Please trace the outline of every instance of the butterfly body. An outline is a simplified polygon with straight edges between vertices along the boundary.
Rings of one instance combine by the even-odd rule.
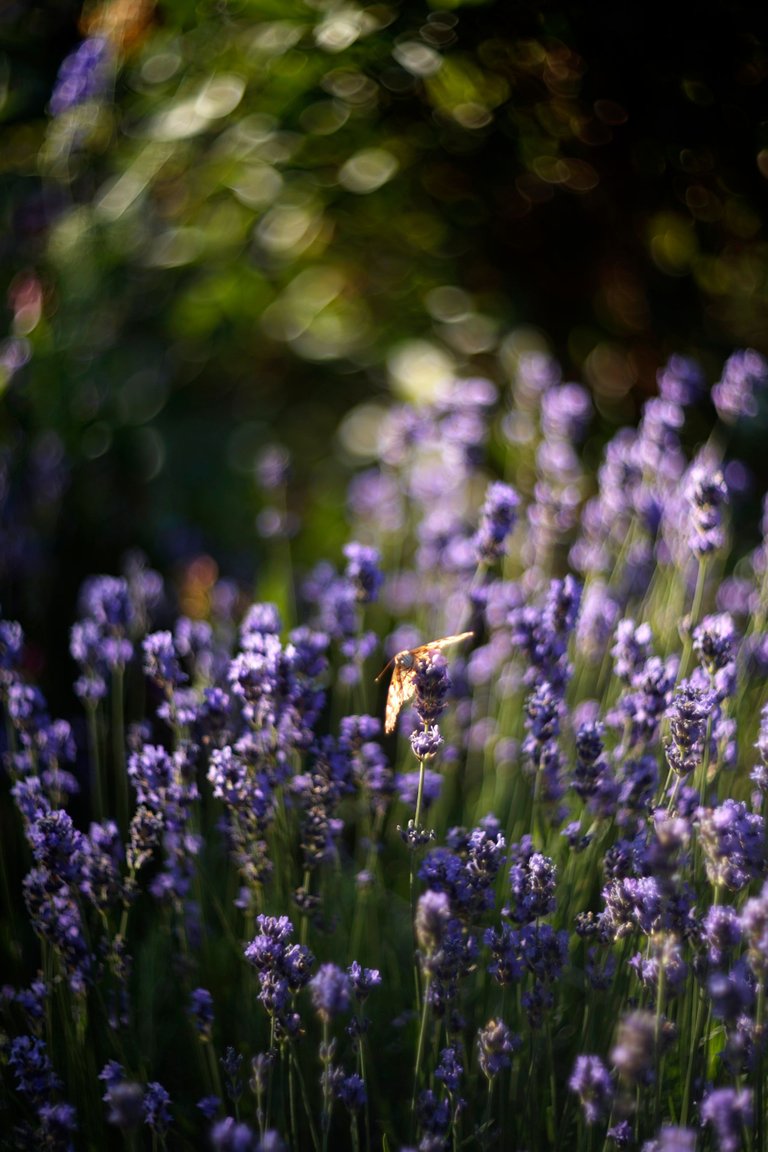
[[[404,649],[397,653],[376,678],[378,681],[392,666],[392,675],[387,696],[384,731],[388,734],[394,731],[398,715],[404,704],[413,696],[415,689],[415,670],[417,662],[430,653],[435,652],[473,636],[473,632],[468,631],[429,642],[411,649]]]

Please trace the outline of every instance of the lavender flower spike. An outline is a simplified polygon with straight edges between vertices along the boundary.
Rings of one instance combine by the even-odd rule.
[[[702,1121],[713,1126],[717,1137],[719,1152],[738,1152],[742,1146],[741,1129],[744,1124],[751,1125],[753,1117],[752,1091],[745,1089],[721,1088],[710,1091],[702,1100],[700,1111]]]
[[[609,1113],[615,1090],[611,1077],[600,1057],[592,1055],[579,1055],[577,1059],[569,1083],[569,1088],[579,1096],[584,1110],[585,1120],[588,1125],[593,1125]]]
[[[309,985],[313,1005],[323,1023],[328,1023],[334,1017],[349,1010],[350,1004],[351,981],[349,976],[334,963],[326,963],[321,966],[315,976],[310,980]]]
[[[712,389],[712,398],[719,416],[725,423],[733,424],[741,417],[754,417],[758,410],[757,398],[759,393],[765,390],[768,380],[768,363],[762,355],[752,349],[745,349],[736,352],[727,360],[723,368],[721,379]]]
[[[475,539],[475,549],[479,562],[489,564],[504,556],[506,539],[511,533],[516,522],[520,499],[516,491],[510,486],[502,482],[496,482],[489,485],[481,514],[480,523]]]
[[[728,501],[728,490],[722,473],[718,470],[712,471],[698,463],[690,472],[687,488],[687,495],[691,512],[691,528],[688,542],[692,552],[699,558],[721,549],[725,541],[725,535],[722,523],[722,506]]]

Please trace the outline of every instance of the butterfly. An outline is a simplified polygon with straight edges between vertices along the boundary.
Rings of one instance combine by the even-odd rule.
[[[413,696],[415,688],[415,668],[418,661],[428,653],[435,652],[473,636],[472,630],[435,640],[411,649],[405,649],[395,654],[375,679],[379,681],[392,666],[392,674],[387,696],[384,727],[387,734],[393,732],[401,708]]]

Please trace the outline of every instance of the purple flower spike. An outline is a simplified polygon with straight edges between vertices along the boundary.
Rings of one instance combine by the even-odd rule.
[[[655,1015],[648,1011],[638,1010],[623,1018],[619,1025],[616,1042],[611,1052],[611,1060],[622,1080],[633,1086],[652,1084],[654,1072],[656,1044],[656,1022]]]
[[[363,968],[357,961],[353,961],[347,971],[354,997],[359,1004],[363,1004],[373,988],[381,985],[381,975],[378,969]]]
[[[106,39],[99,37],[92,37],[83,41],[76,50],[66,57],[60,68],[55,87],[50,100],[50,110],[53,116],[59,117],[63,112],[89,101],[98,99],[104,94],[108,82],[111,59],[111,50]]]
[[[144,656],[144,673],[159,684],[163,689],[169,689],[183,684],[187,678],[181,670],[172,635],[169,631],[161,631],[147,635],[144,639],[142,645]]]
[[[748,944],[747,960],[752,970],[758,977],[764,978],[768,968],[768,883],[765,883],[759,896],[749,899],[745,904],[741,913],[741,927]]]
[[[299,1018],[292,1010],[294,995],[309,982],[314,959],[307,946],[289,943],[294,931],[292,923],[287,916],[274,917],[261,914],[256,918],[260,932],[245,949],[245,959],[257,969],[260,985],[259,998],[280,1029],[290,1035],[294,1035],[300,1024]]]
[[[695,1152],[697,1139],[697,1135],[695,1131],[689,1128],[683,1128],[675,1126],[664,1126],[659,1133],[658,1138],[643,1145],[642,1152]]]
[[[260,1146],[257,1135],[246,1123],[237,1121],[234,1117],[227,1117],[213,1125],[210,1134],[210,1143],[215,1152],[257,1152]]]
[[[147,1087],[144,1097],[143,1106],[145,1123],[149,1126],[151,1130],[162,1138],[166,1132],[171,1122],[170,1105],[170,1097],[166,1089],[159,1082],[150,1082]]]
[[[346,578],[354,588],[356,600],[360,603],[371,603],[377,599],[379,590],[383,581],[383,575],[380,568],[381,558],[377,549],[354,542],[351,542],[344,547],[343,552],[347,560],[345,574]]]
[[[672,702],[666,713],[669,723],[672,740],[665,745],[666,758],[673,771],[679,776],[689,775],[702,760],[704,751],[704,741],[707,719],[711,715],[714,701],[711,693],[683,683],[677,691]]]
[[[329,1023],[333,1017],[349,1010],[351,984],[349,976],[334,963],[323,964],[309,983],[313,1005],[323,1023]]]
[[[722,473],[718,470],[713,471],[697,463],[690,472],[687,487],[687,496],[690,508],[691,521],[688,541],[691,551],[699,558],[721,549],[725,542],[725,534],[722,524],[722,507],[728,502],[728,490]]]
[[[693,404],[703,395],[705,384],[703,373],[699,364],[693,359],[678,355],[672,355],[665,366],[657,374],[657,381],[660,395],[663,399],[684,407]]]
[[[425,728],[435,725],[445,707],[446,698],[450,685],[447,668],[447,662],[441,653],[430,652],[417,660],[414,669],[414,707],[420,721]]]
[[[499,1019],[492,1019],[487,1025],[479,1030],[477,1038],[478,1056],[480,1067],[486,1078],[490,1081],[504,1069],[511,1065],[511,1056],[520,1046],[520,1036],[513,1036],[505,1023]]]
[[[609,1113],[615,1090],[609,1073],[599,1056],[589,1055],[579,1055],[576,1060],[569,1082],[569,1088],[579,1096],[584,1110],[585,1120],[588,1125],[595,1124]]]
[[[212,1037],[212,1029],[214,1016],[213,1007],[213,999],[211,993],[206,988],[197,988],[191,992],[189,1010],[200,1038],[204,1041],[210,1041]]]
[[[751,348],[735,352],[725,363],[720,381],[712,388],[712,398],[719,416],[725,423],[733,424],[741,417],[754,417],[758,410],[757,398],[760,392],[764,390],[768,381],[768,363],[762,355]]]
[[[489,486],[481,513],[480,523],[475,539],[475,545],[478,561],[489,564],[501,558],[505,552],[505,544],[515,525],[520,501],[518,494],[512,487],[502,482],[494,482]]]
[[[451,916],[450,902],[447,893],[428,890],[419,898],[415,920],[416,936],[420,948],[428,956],[438,951],[440,947]]]
[[[752,1092],[748,1089],[721,1088],[712,1090],[703,1098],[700,1109],[701,1118],[704,1123],[709,1124],[714,1128],[717,1137],[719,1152],[739,1152],[742,1146],[741,1131],[743,1125],[751,1125],[753,1116]]]

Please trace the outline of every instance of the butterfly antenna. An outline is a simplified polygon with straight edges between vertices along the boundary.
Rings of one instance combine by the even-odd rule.
[[[375,676],[374,682],[378,682],[392,666],[394,663],[395,657],[394,657],[388,661],[388,662],[376,677]]]

